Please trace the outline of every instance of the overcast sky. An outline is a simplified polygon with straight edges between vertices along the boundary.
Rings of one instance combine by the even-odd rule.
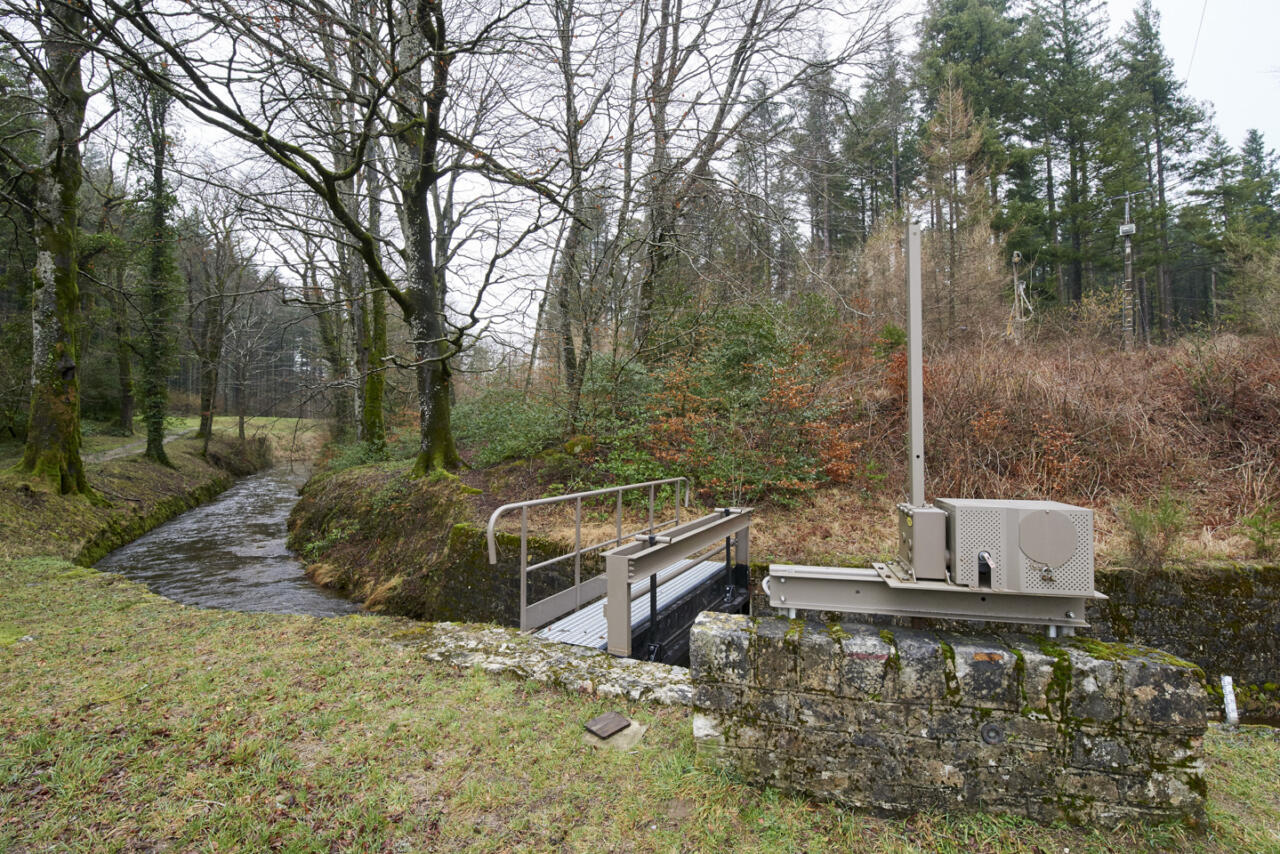
[[[1263,132],[1269,149],[1280,149],[1280,52],[1275,45],[1280,32],[1280,0],[1152,0],[1160,15],[1163,42],[1179,80],[1186,79],[1187,93],[1197,101],[1209,103],[1215,115],[1215,125],[1237,150],[1249,128],[1257,128]],[[1113,38],[1119,36],[1125,23],[1130,20],[1138,0],[1106,0]],[[901,0],[903,10],[918,14],[924,8],[926,0]],[[908,33],[914,32],[914,25],[909,25]]]
[[[1233,146],[1238,148],[1249,128],[1256,127],[1264,133],[1269,148],[1280,148],[1280,53],[1275,49],[1280,27],[1280,0],[1190,0],[1153,0],[1160,14],[1163,41],[1179,79],[1187,79],[1187,93],[1196,100],[1212,104],[1217,126]],[[1130,19],[1137,0],[1108,0],[1113,33],[1118,34],[1126,21]]]

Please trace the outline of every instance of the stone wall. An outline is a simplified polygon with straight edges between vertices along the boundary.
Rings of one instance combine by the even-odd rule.
[[[1160,649],[1198,665],[1206,672],[1211,714],[1221,715],[1220,674],[1232,675],[1239,707],[1246,720],[1280,722],[1280,566],[1228,566],[1210,569],[1181,568],[1152,571],[1121,569],[1097,570],[1094,587],[1110,599],[1088,604],[1086,617],[1091,625],[1080,633],[1104,641],[1137,644]],[[778,616],[782,611],[770,607],[758,581],[769,573],[766,563],[751,566],[753,615]],[[1001,633],[1015,630],[1034,631],[1034,627],[940,621],[915,621],[930,628],[965,631],[980,630]],[[890,627],[911,625],[909,619],[803,612],[804,616],[820,619],[843,619]]]
[[[700,616],[691,636],[691,672],[694,688],[694,734],[701,759],[754,782],[802,792],[883,813],[906,813],[924,808],[999,811],[1033,818],[1110,825],[1132,820],[1203,819],[1205,790],[1200,743],[1205,727],[1205,696],[1200,669],[1156,651],[1108,645],[1085,639],[1049,640],[1032,636],[963,635],[905,629],[882,629],[858,623],[823,624],[707,613]]]
[[[1232,675],[1241,711],[1247,715],[1272,719],[1280,718],[1280,567],[1240,567],[1207,570],[1173,569],[1145,572],[1130,570],[1098,571],[1094,586],[1110,598],[1107,602],[1091,603],[1086,616],[1092,626],[1084,633],[1101,639],[1154,646],[1196,663],[1208,673],[1208,690],[1220,696],[1219,674]]]

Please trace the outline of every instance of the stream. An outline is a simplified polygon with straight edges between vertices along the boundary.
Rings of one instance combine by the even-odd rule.
[[[102,559],[95,568],[117,573],[146,584],[153,592],[183,604],[230,610],[332,616],[358,612],[359,605],[311,582],[304,573],[302,563],[286,547],[286,521],[298,498],[297,490],[306,480],[305,472],[279,467],[243,479],[209,503],[201,505],[165,523]]]

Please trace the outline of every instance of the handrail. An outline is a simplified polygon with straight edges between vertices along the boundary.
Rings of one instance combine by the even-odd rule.
[[[494,510],[489,519],[486,532],[489,563],[497,564],[496,525],[502,515],[516,509],[520,510],[520,554],[519,558],[520,630],[532,629],[531,622],[540,621],[537,616],[531,621],[530,609],[535,609],[544,618],[550,616],[544,613],[549,605],[557,609],[554,613],[564,613],[559,594],[531,606],[528,601],[528,572],[572,557],[574,562],[573,608],[581,607],[584,584],[581,577],[582,555],[612,544],[621,545],[624,539],[622,493],[632,490],[648,488],[648,526],[624,536],[628,537],[646,531],[650,534],[671,524],[680,525],[680,504],[682,491],[685,507],[689,506],[688,478],[681,476],[599,489],[559,496],[508,503]],[[573,549],[565,554],[528,566],[528,518],[529,508],[575,501],[574,521],[575,529]],[[587,547],[582,546],[582,500],[612,494],[617,494],[615,517],[615,536]],[[656,526],[654,516],[657,487],[676,484],[674,521],[665,520]],[[591,595],[600,595],[593,588]]]
[[[603,488],[560,496],[508,503],[494,510],[490,517],[487,528],[487,539],[490,565],[497,564],[495,530],[496,522],[502,515],[511,510],[563,502],[647,487],[653,487],[680,482],[686,485],[684,492],[684,506],[689,507],[688,477],[676,477]],[[650,523],[652,524],[653,506],[651,493],[650,504]],[[679,493],[677,493],[677,508],[679,505]]]

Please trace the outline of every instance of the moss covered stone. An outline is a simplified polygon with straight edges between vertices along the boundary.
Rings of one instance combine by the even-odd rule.
[[[1097,659],[1073,642],[905,630],[890,632],[850,621],[834,629],[815,622],[799,633],[791,621],[719,616],[699,618],[691,638],[696,738],[703,761],[757,783],[800,791],[878,812],[905,813],[934,808],[1006,812],[1044,820],[1110,826],[1135,820],[1203,820],[1205,791],[1200,745],[1205,726],[1199,670],[1137,648],[1094,647],[1108,655]]]

